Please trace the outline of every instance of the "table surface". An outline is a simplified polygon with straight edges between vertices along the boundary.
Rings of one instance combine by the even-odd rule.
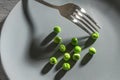
[[[9,13],[19,0],[0,0],[0,32],[1,30],[1,29],[3,21]],[[3,68],[1,64],[1,60],[0,62],[0,80],[8,80],[8,79],[5,74]]]

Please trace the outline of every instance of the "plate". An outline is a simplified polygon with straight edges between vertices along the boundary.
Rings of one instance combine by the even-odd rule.
[[[63,64],[62,57],[62,53],[59,53],[58,49],[59,45],[53,43],[53,38],[57,35],[57,36],[61,36],[63,39],[63,43],[65,43],[69,48],[67,49],[71,49],[72,45],[68,45],[70,42],[72,37],[78,37],[81,45],[89,39],[87,39],[88,34],[71,22],[60,15],[58,11],[54,9],[41,4],[35,1],[31,0],[24,2],[24,9],[22,5],[23,4],[21,0],[11,12],[7,18],[3,26],[3,29],[1,35],[1,55],[2,63],[6,73],[8,76],[10,80],[119,80],[120,78],[120,55],[119,50],[120,44],[119,39],[120,41],[120,26],[120,10],[119,1],[115,0],[107,1],[109,0],[58,0],[60,1],[55,0],[55,1],[51,0],[47,1],[53,4],[60,5],[71,2],[76,4],[82,7],[87,10],[87,11],[95,20],[102,28],[100,31],[100,37],[92,46],[96,48],[98,53],[93,56],[88,55],[88,48],[84,49],[81,54],[81,59],[77,62],[72,61],[71,64],[72,68],[68,71],[67,72],[61,69],[61,65]],[[54,66],[50,65],[49,62],[49,57],[52,55],[60,56],[58,59],[58,64]],[[61,26],[62,32],[58,34],[53,33],[53,28],[57,25]]]

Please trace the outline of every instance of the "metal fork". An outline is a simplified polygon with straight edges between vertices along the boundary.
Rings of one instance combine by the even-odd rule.
[[[92,20],[94,19],[90,17],[83,8],[81,8],[78,6],[72,3],[70,3],[59,6],[54,5],[47,2],[43,0],[35,0],[45,5],[59,10],[60,14],[64,17],[68,19],[81,28],[86,32],[91,35],[91,34],[95,32],[99,32],[99,29],[101,29],[101,27],[97,25],[98,24],[94,21],[96,20]]]

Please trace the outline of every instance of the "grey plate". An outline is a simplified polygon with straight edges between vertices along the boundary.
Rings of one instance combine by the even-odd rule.
[[[59,34],[57,34],[63,38],[63,42],[67,44],[69,43],[71,38],[74,37],[78,37],[80,40],[80,44],[87,40],[82,38],[88,36],[85,32],[65,18],[61,17],[58,11],[40,4],[37,2],[30,0],[29,0],[27,12],[26,10],[24,14],[24,12],[21,1],[19,2],[9,15],[4,24],[1,37],[1,56],[3,65],[6,72],[10,80],[120,80],[120,55],[119,51],[120,43],[119,41],[120,37],[120,9],[119,2],[115,0],[109,2],[109,0],[58,0],[60,1],[54,0],[50,0],[48,1],[58,5],[59,5],[71,2],[75,3],[87,10],[87,11],[96,21],[102,28],[100,31],[100,38],[92,45],[97,49],[97,53],[93,56],[85,55],[88,53],[88,49],[84,49],[82,53],[81,54],[81,60],[79,60],[75,65],[73,61],[73,66],[71,70],[67,72],[64,71],[60,69],[60,62],[57,66],[52,66],[47,62],[49,62],[49,58],[48,57],[56,53],[57,49],[55,44],[50,41],[52,38],[56,35],[54,34],[49,34],[54,30],[52,30],[55,25],[60,25],[63,31]],[[63,58],[61,57],[60,56],[59,61]],[[56,71],[56,68],[60,70]],[[49,35],[50,37],[46,37]],[[44,40],[46,38],[48,39]],[[49,40],[50,42],[48,43]]]

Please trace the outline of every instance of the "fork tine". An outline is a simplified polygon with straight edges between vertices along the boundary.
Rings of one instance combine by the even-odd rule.
[[[90,35],[91,35],[91,33],[88,29],[84,27],[84,24],[82,24],[77,20],[79,19],[77,19],[72,15],[71,14],[72,22],[73,22],[82,29]]]
[[[79,17],[80,17],[85,21],[94,29],[98,32],[99,32],[99,31],[94,23],[90,23],[92,22],[83,16],[85,15],[80,12],[78,11],[76,12]]]
[[[102,28],[93,20],[94,19],[90,17],[87,13],[83,13],[86,17],[92,21],[100,30]]]
[[[91,27],[95,28],[94,29],[99,30],[97,28],[101,29],[101,27],[97,25],[97,24],[94,19],[89,16],[82,7],[81,9],[78,10],[78,9],[75,10],[79,13],[78,14],[80,13],[81,15],[81,13],[85,16],[83,18],[88,22],[91,24],[91,22],[95,25]],[[95,26],[96,26],[97,27],[95,27]]]
[[[86,17],[92,21],[100,30],[102,28],[91,18],[88,14],[84,13],[83,13]]]
[[[93,31],[95,30],[93,29],[92,28],[87,22],[86,24],[86,20],[85,22],[81,17],[82,16],[80,16],[76,13],[74,11],[73,15],[75,18],[83,24],[85,25],[85,27],[89,28],[93,33],[97,31]]]

